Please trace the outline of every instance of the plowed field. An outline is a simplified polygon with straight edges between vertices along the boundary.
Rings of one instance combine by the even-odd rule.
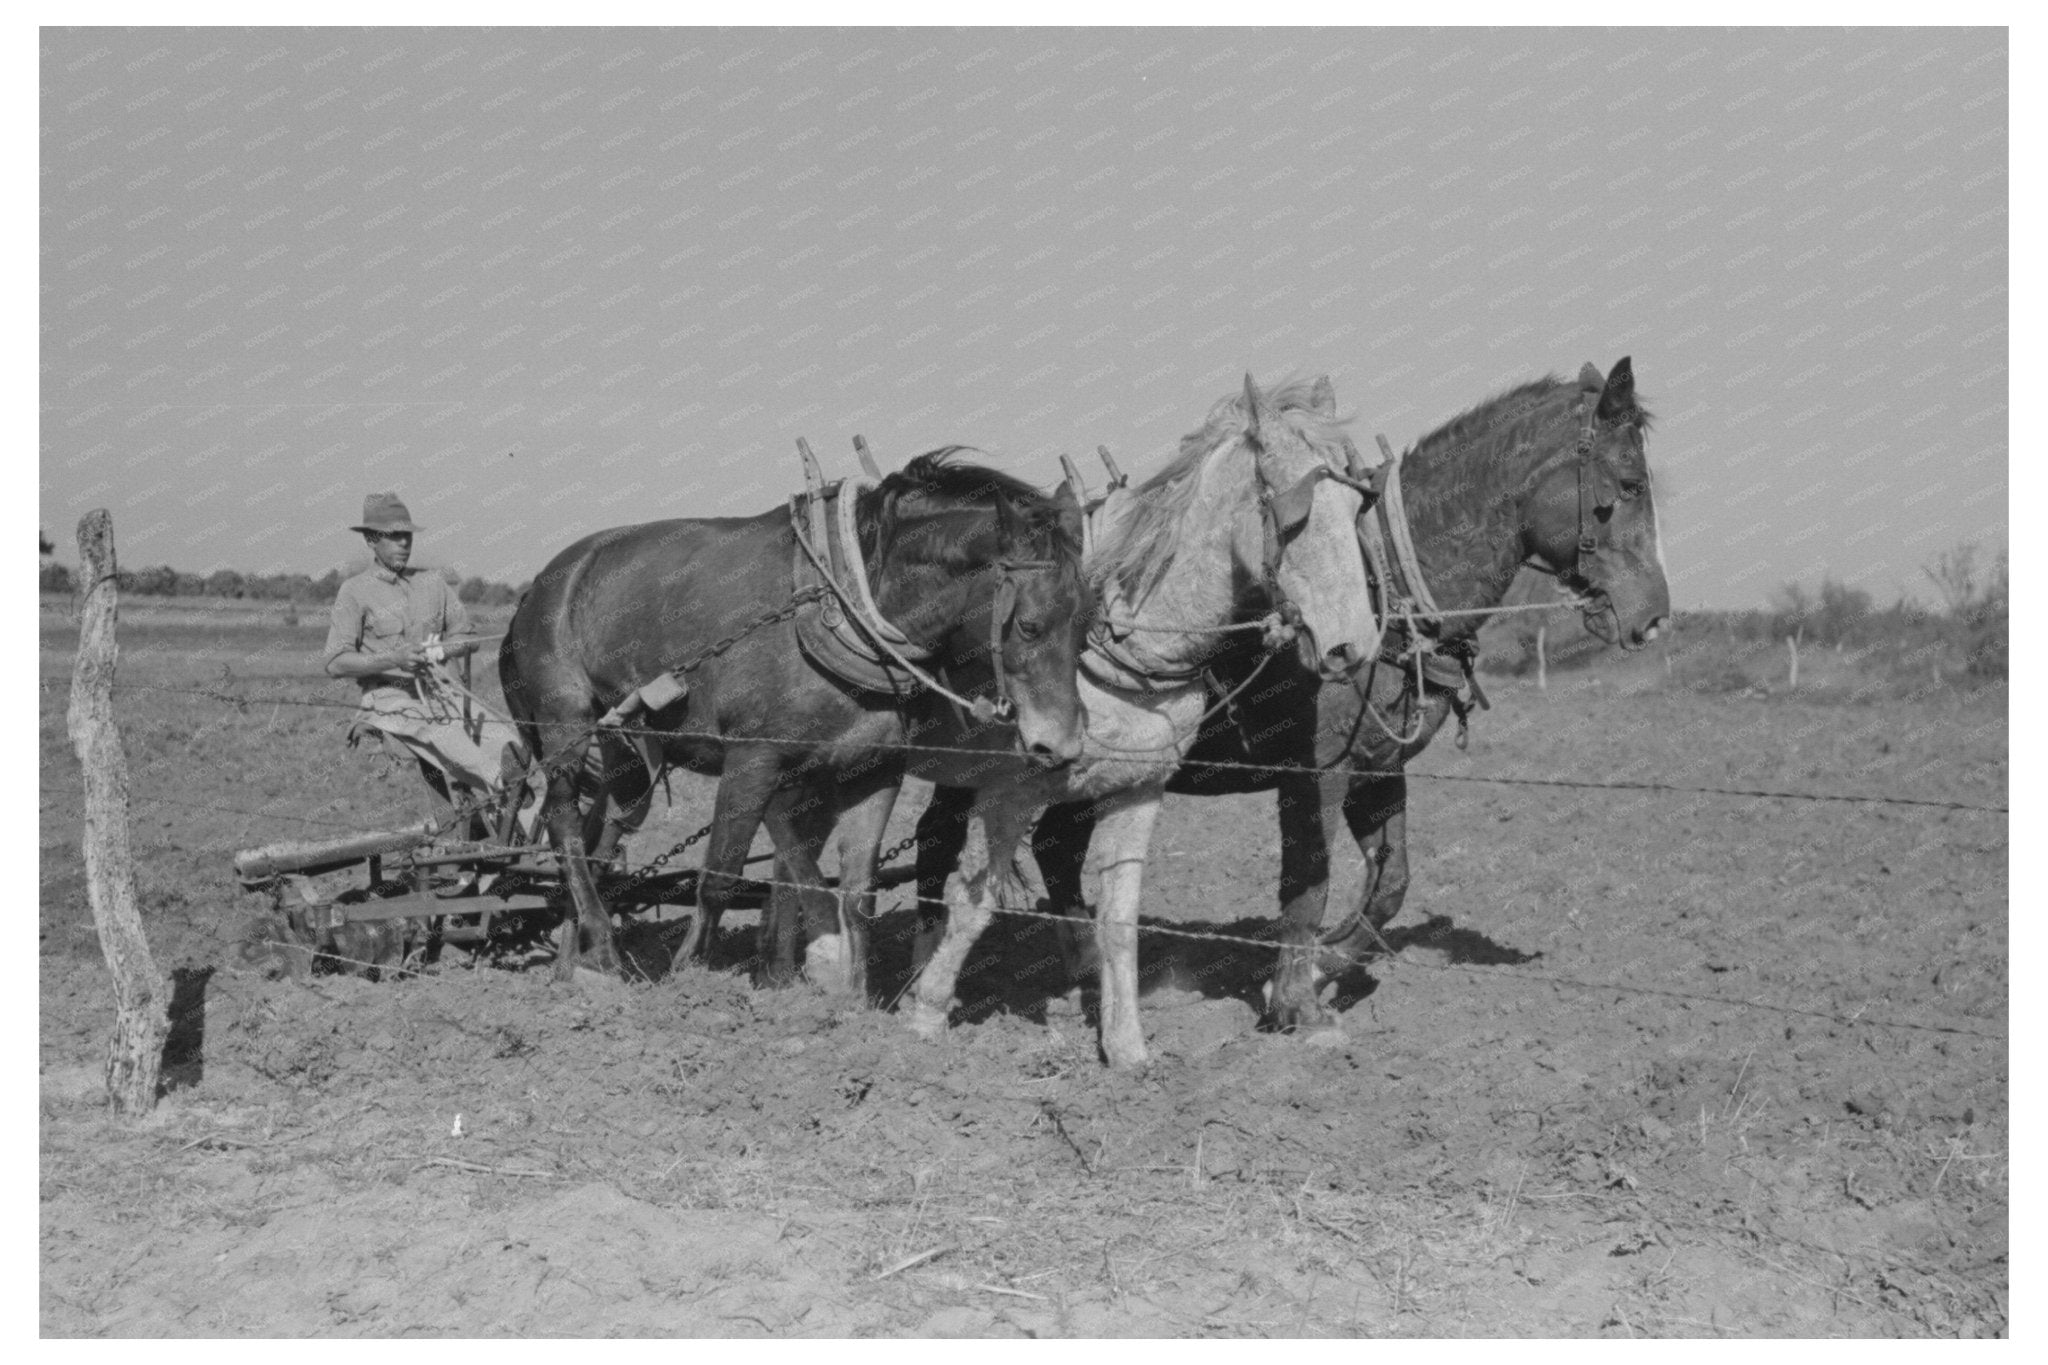
[[[235,848],[429,812],[418,777],[342,747],[346,711],[145,691],[145,685],[346,703],[345,690],[310,677],[318,627],[128,612],[119,711],[133,771],[142,901],[160,966],[178,977],[166,1100],[139,1126],[108,1117],[97,1071],[113,1014],[78,857],[78,773],[62,731],[71,627],[45,613],[41,718],[41,1327],[47,1335],[1997,1335],[2008,1307],[2007,826],[2005,816],[1912,807],[1450,781],[1538,775],[2005,803],[2005,691],[1858,705],[1672,690],[1662,673],[1499,684],[1465,754],[1443,741],[1420,761],[1411,806],[1416,889],[1391,938],[1400,955],[1343,984],[1344,1034],[1310,1041],[1258,1030],[1263,949],[1148,936],[1150,1069],[1106,1072],[1043,924],[1000,920],[962,980],[963,1015],[944,1042],[920,1043],[886,1009],[748,984],[752,915],[729,922],[713,969],[683,969],[654,984],[555,986],[546,970],[442,964],[413,979],[272,981],[242,969],[232,948],[248,912],[228,868]],[[1244,937],[1268,932],[1279,860],[1270,799],[1170,800],[1147,873],[1146,920]],[[688,779],[638,849],[651,854],[703,821],[709,789]],[[876,940],[882,993],[906,972],[908,911],[894,910]],[[911,792],[889,837],[907,833],[923,794]]]

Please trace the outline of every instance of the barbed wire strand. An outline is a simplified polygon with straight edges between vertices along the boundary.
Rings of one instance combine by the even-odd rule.
[[[1359,777],[1402,777],[1451,783],[1711,795],[1765,799],[1913,807],[2009,815],[2009,806],[1928,798],[1892,796],[1863,793],[1832,793],[1674,783],[1647,779],[1599,779],[1546,776],[1466,774],[1354,767],[1344,770]],[[692,738],[727,743],[757,743],[821,748],[835,742],[827,739],[614,725],[600,728],[575,722],[532,722],[537,728],[656,738]],[[1107,756],[1114,758],[1151,757],[1185,766],[1273,775],[1328,775],[1334,768],[1203,759],[1190,762],[1178,757],[1179,744],[1142,749],[1112,749]],[[360,704],[314,698],[270,696],[240,696],[213,689],[167,687],[149,684],[116,684],[116,690],[144,691],[201,697],[237,706],[284,705],[358,712]],[[988,749],[906,742],[881,742],[868,747],[906,752],[956,755],[986,760],[996,755]]]

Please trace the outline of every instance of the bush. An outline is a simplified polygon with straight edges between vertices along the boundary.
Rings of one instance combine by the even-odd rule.
[[[1796,636],[1802,640],[1820,644],[1855,644],[1865,642],[1873,602],[1869,592],[1851,587],[1824,572],[1817,596],[1795,581],[1781,586],[1776,595],[1771,630],[1776,637]]]
[[[1965,669],[1970,676],[1983,679],[2005,679],[2008,675],[2009,620],[2009,555],[2001,550],[1983,586],[1967,603],[1961,615]]]

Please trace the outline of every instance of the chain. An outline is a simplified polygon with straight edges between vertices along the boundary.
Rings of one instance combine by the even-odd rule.
[[[794,593],[782,606],[763,613],[684,661],[668,666],[664,671],[672,673],[686,673],[721,655],[756,631],[770,625],[794,619],[804,606],[823,597],[823,588],[809,588]],[[554,757],[542,761],[538,766],[542,777],[549,777],[574,754],[580,763],[579,745],[606,728],[621,734],[629,733],[660,736],[670,732],[642,728],[606,727],[594,722],[568,744],[561,746]],[[701,831],[680,847],[687,847],[703,835]],[[659,861],[664,862],[678,850],[672,850]]]
[[[919,842],[919,835],[914,832],[879,855],[876,865],[878,867],[884,866]]]
[[[703,840],[712,831],[713,825],[708,822],[704,827],[680,841],[641,869],[632,880],[612,890],[614,896],[629,892],[648,881],[673,859]],[[887,864],[919,842],[919,835],[914,832],[878,855],[876,866],[880,867]]]
[[[670,666],[666,671],[673,673],[686,673],[719,656],[756,631],[771,625],[794,619],[805,605],[823,598],[825,591],[821,586],[796,591],[782,606],[761,614],[683,662]],[[713,821],[686,837],[652,860],[622,885],[611,889],[611,895],[616,898],[630,893],[651,880],[672,860],[704,839],[713,829]],[[599,727],[593,726],[582,738],[586,738]]]
[[[617,899],[633,891],[650,881],[673,859],[686,851],[705,838],[712,831],[713,821],[686,837],[655,858],[622,885],[610,889],[611,898]]]
[[[773,624],[794,619],[804,606],[823,599],[828,593],[821,585],[795,591],[783,606],[764,613],[717,641],[683,663],[672,665],[665,671],[676,673],[690,672],[711,659],[719,656],[757,630]]]

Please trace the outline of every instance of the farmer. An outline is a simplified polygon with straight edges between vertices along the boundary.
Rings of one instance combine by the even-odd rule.
[[[484,794],[500,790],[503,772],[520,757],[516,733],[508,723],[479,714],[465,719],[465,709],[438,664],[476,652],[480,642],[468,638],[469,614],[438,571],[409,568],[413,537],[420,530],[395,492],[366,495],[362,523],[350,528],[363,534],[375,564],[341,584],[333,608],[324,661],[327,674],[359,681],[362,711],[348,736],[351,748],[367,733],[379,734],[417,759],[431,787],[451,802],[450,782],[470,793]]]

